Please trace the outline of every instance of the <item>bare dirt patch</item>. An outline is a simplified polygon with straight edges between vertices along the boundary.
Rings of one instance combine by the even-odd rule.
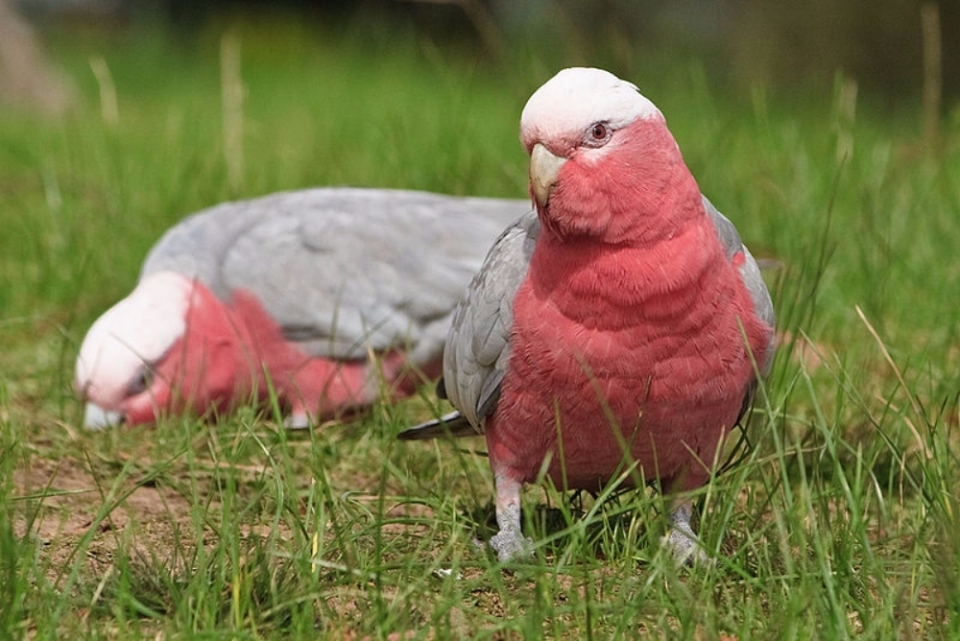
[[[88,461],[68,456],[58,460],[34,457],[13,473],[14,492],[20,499],[20,505],[15,514],[13,526],[17,537],[33,537],[40,543],[53,574],[71,561],[84,537],[90,538],[86,553],[92,569],[99,574],[112,560],[113,554],[122,541],[127,540],[135,551],[150,555],[169,548],[174,529],[189,522],[189,502],[173,489],[139,484],[132,477],[114,488],[114,479],[97,477]],[[111,505],[111,489],[117,501],[114,508],[104,515],[105,507]]]

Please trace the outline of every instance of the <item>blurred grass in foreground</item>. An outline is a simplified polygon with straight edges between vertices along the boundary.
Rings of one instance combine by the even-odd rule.
[[[361,422],[304,433],[286,433],[273,418],[245,411],[212,427],[187,419],[166,421],[155,429],[85,433],[70,387],[74,354],[90,321],[130,289],[147,248],[182,215],[223,200],[315,185],[350,184],[523,197],[527,167],[515,135],[523,101],[556,69],[529,54],[499,65],[378,24],[341,35],[265,18],[202,34],[189,47],[155,31],[56,39],[55,56],[78,86],[79,106],[60,123],[0,113],[0,372],[0,636],[125,638],[213,631],[226,636],[388,637],[392,632],[422,638],[596,637],[955,638],[960,600],[960,538],[957,525],[958,278],[954,247],[960,234],[960,116],[948,115],[939,150],[923,149],[915,122],[873,113],[842,76],[834,94],[789,102],[759,90],[747,97],[717,92],[696,62],[638,61],[632,80],[663,110],[703,191],[735,222],[754,253],[777,264],[768,272],[785,340],[773,376],[757,407],[747,458],[703,491],[702,536],[719,561],[715,569],[676,570],[658,550],[660,500],[649,492],[623,492],[604,502],[534,489],[526,493],[529,525],[542,545],[534,562],[507,574],[470,542],[486,535],[492,486],[479,443],[398,444],[392,436],[403,426],[431,414],[431,395],[375,410]],[[238,62],[243,96],[240,120],[224,118],[222,62]]]

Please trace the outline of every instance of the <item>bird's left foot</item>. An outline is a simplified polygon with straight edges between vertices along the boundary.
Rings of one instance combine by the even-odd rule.
[[[704,550],[699,539],[693,531],[691,524],[692,512],[692,507],[690,503],[684,503],[675,509],[669,516],[670,525],[668,533],[662,539],[663,546],[670,551],[678,566],[686,565],[691,566],[704,567],[713,564],[713,560]]]
[[[672,528],[662,539],[662,545],[671,552],[678,567],[683,565],[700,567],[713,564],[713,559],[703,550],[698,539]]]

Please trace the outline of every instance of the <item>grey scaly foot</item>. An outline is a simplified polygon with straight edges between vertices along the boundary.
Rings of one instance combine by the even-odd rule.
[[[534,544],[532,539],[523,537],[521,527],[520,493],[523,485],[511,479],[505,474],[495,474],[495,482],[497,494],[496,509],[496,516],[499,532],[490,539],[489,545],[496,552],[499,561],[504,562],[528,559],[532,557]]]
[[[677,565],[701,566],[713,564],[713,560],[703,549],[698,538],[691,527],[692,507],[691,502],[685,502],[674,509],[669,516],[669,530],[662,540],[662,544],[672,553]]]
[[[489,545],[497,554],[498,560],[502,562],[515,561],[530,559],[533,555],[534,541],[527,537],[523,537],[520,526],[520,513],[519,506],[509,506],[503,511],[506,518],[506,522],[501,521],[501,515],[498,509],[497,520],[501,527],[498,533],[490,539]],[[516,516],[512,515],[515,510]]]

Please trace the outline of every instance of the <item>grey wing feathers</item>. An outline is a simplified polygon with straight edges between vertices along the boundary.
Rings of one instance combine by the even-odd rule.
[[[703,203],[714,224],[719,238],[726,249],[728,259],[732,259],[737,253],[742,252],[745,259],[739,270],[741,278],[753,301],[757,316],[771,327],[775,325],[775,316],[773,304],[766,286],[762,278],[759,266],[747,247],[743,244],[739,234],[732,222],[716,209],[704,195]],[[772,363],[772,358],[775,346],[775,341],[772,335],[766,354],[756,356],[762,372],[767,373]]]
[[[221,268],[222,259],[239,237],[268,214],[270,206],[258,207],[253,204],[262,201],[250,201],[221,204],[188,216],[166,232],[150,250],[141,268],[140,278],[161,271],[170,271],[195,278],[206,285],[215,294],[223,298],[230,293],[224,290]]]
[[[380,350],[404,345],[411,348],[410,360],[419,364],[438,357],[445,339],[451,311],[470,278],[482,263],[483,251],[502,229],[530,208],[526,201],[445,196],[423,192],[342,188],[327,188],[282,193],[240,203],[229,203],[195,214],[164,236],[148,257],[141,274],[169,269],[201,279],[218,297],[225,298],[238,287],[253,292],[287,335],[310,355],[343,358],[365,358],[368,349]]]
[[[531,211],[502,233],[489,252],[480,271],[473,278],[464,297],[454,312],[444,354],[444,387],[446,395],[467,421],[477,429],[481,429],[484,418],[492,409],[496,402],[509,357],[509,341],[512,322],[512,310],[513,300],[526,274],[540,226],[535,213]]]

